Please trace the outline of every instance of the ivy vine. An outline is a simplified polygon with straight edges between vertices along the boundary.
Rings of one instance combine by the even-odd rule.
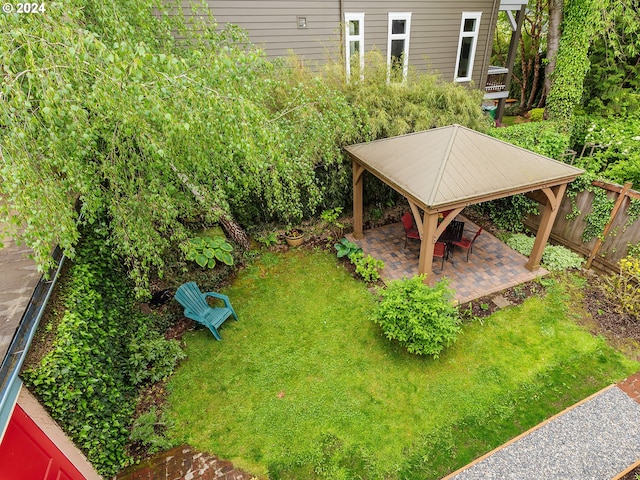
[[[582,241],[587,242],[596,237],[604,241],[603,234],[604,230],[609,220],[615,201],[608,197],[604,189],[596,187],[592,187],[588,189],[594,195],[591,212],[584,219],[587,225],[582,234]]]
[[[640,199],[631,198],[628,206],[625,213],[628,217],[625,227],[632,225],[640,216]]]
[[[586,224],[582,234],[583,243],[597,237],[603,240],[604,229],[609,221],[612,210],[615,204],[615,200],[608,197],[606,191],[602,188],[596,186],[592,183],[597,177],[592,172],[586,172],[569,185],[565,196],[571,200],[572,211],[564,217],[568,220],[573,220],[582,214],[576,203],[577,196],[580,192],[587,191],[593,193],[592,205],[591,212],[585,216],[584,221]]]
[[[601,12],[604,6],[608,3],[607,0],[572,0],[565,2],[564,16],[562,28],[562,38],[558,51],[552,86],[547,98],[547,110],[549,119],[561,121],[568,126],[573,115],[574,108],[581,103],[583,88],[583,82],[590,65],[588,54],[592,39],[599,30],[602,23]]]

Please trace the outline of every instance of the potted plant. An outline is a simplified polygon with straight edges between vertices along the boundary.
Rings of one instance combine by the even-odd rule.
[[[285,239],[288,245],[294,247],[292,246],[297,246],[301,245],[304,241],[303,230],[296,228],[288,228],[285,232]]]

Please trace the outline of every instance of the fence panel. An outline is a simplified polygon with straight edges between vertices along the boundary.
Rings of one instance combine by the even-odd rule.
[[[604,239],[593,261],[594,267],[605,271],[617,270],[617,262],[626,256],[629,244],[636,245],[640,240],[640,222],[628,215],[628,209],[632,198],[640,199],[640,192],[629,190],[622,201],[620,209],[612,220],[611,227],[608,234]],[[588,191],[583,191],[576,196],[575,203],[581,214],[570,220],[566,218],[573,210],[573,200],[565,196],[561,204],[551,235],[551,241],[562,244],[588,257],[598,242],[596,238],[583,242],[582,236],[587,224],[585,220],[592,210],[594,194]],[[619,197],[622,187],[618,185],[601,182],[594,182],[594,186],[605,189],[608,197],[614,201]],[[540,215],[530,215],[524,223],[536,232],[540,222]]]

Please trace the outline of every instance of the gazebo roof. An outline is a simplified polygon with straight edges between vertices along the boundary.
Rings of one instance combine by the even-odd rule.
[[[430,130],[348,146],[346,150],[352,159],[398,191],[424,208],[433,209],[474,204],[489,200],[570,182],[584,171],[574,167],[459,125],[453,125]]]

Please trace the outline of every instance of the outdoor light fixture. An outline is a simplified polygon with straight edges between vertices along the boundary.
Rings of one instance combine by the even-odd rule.
[[[306,28],[307,28],[307,21],[306,17],[297,16],[297,25],[299,29]]]

